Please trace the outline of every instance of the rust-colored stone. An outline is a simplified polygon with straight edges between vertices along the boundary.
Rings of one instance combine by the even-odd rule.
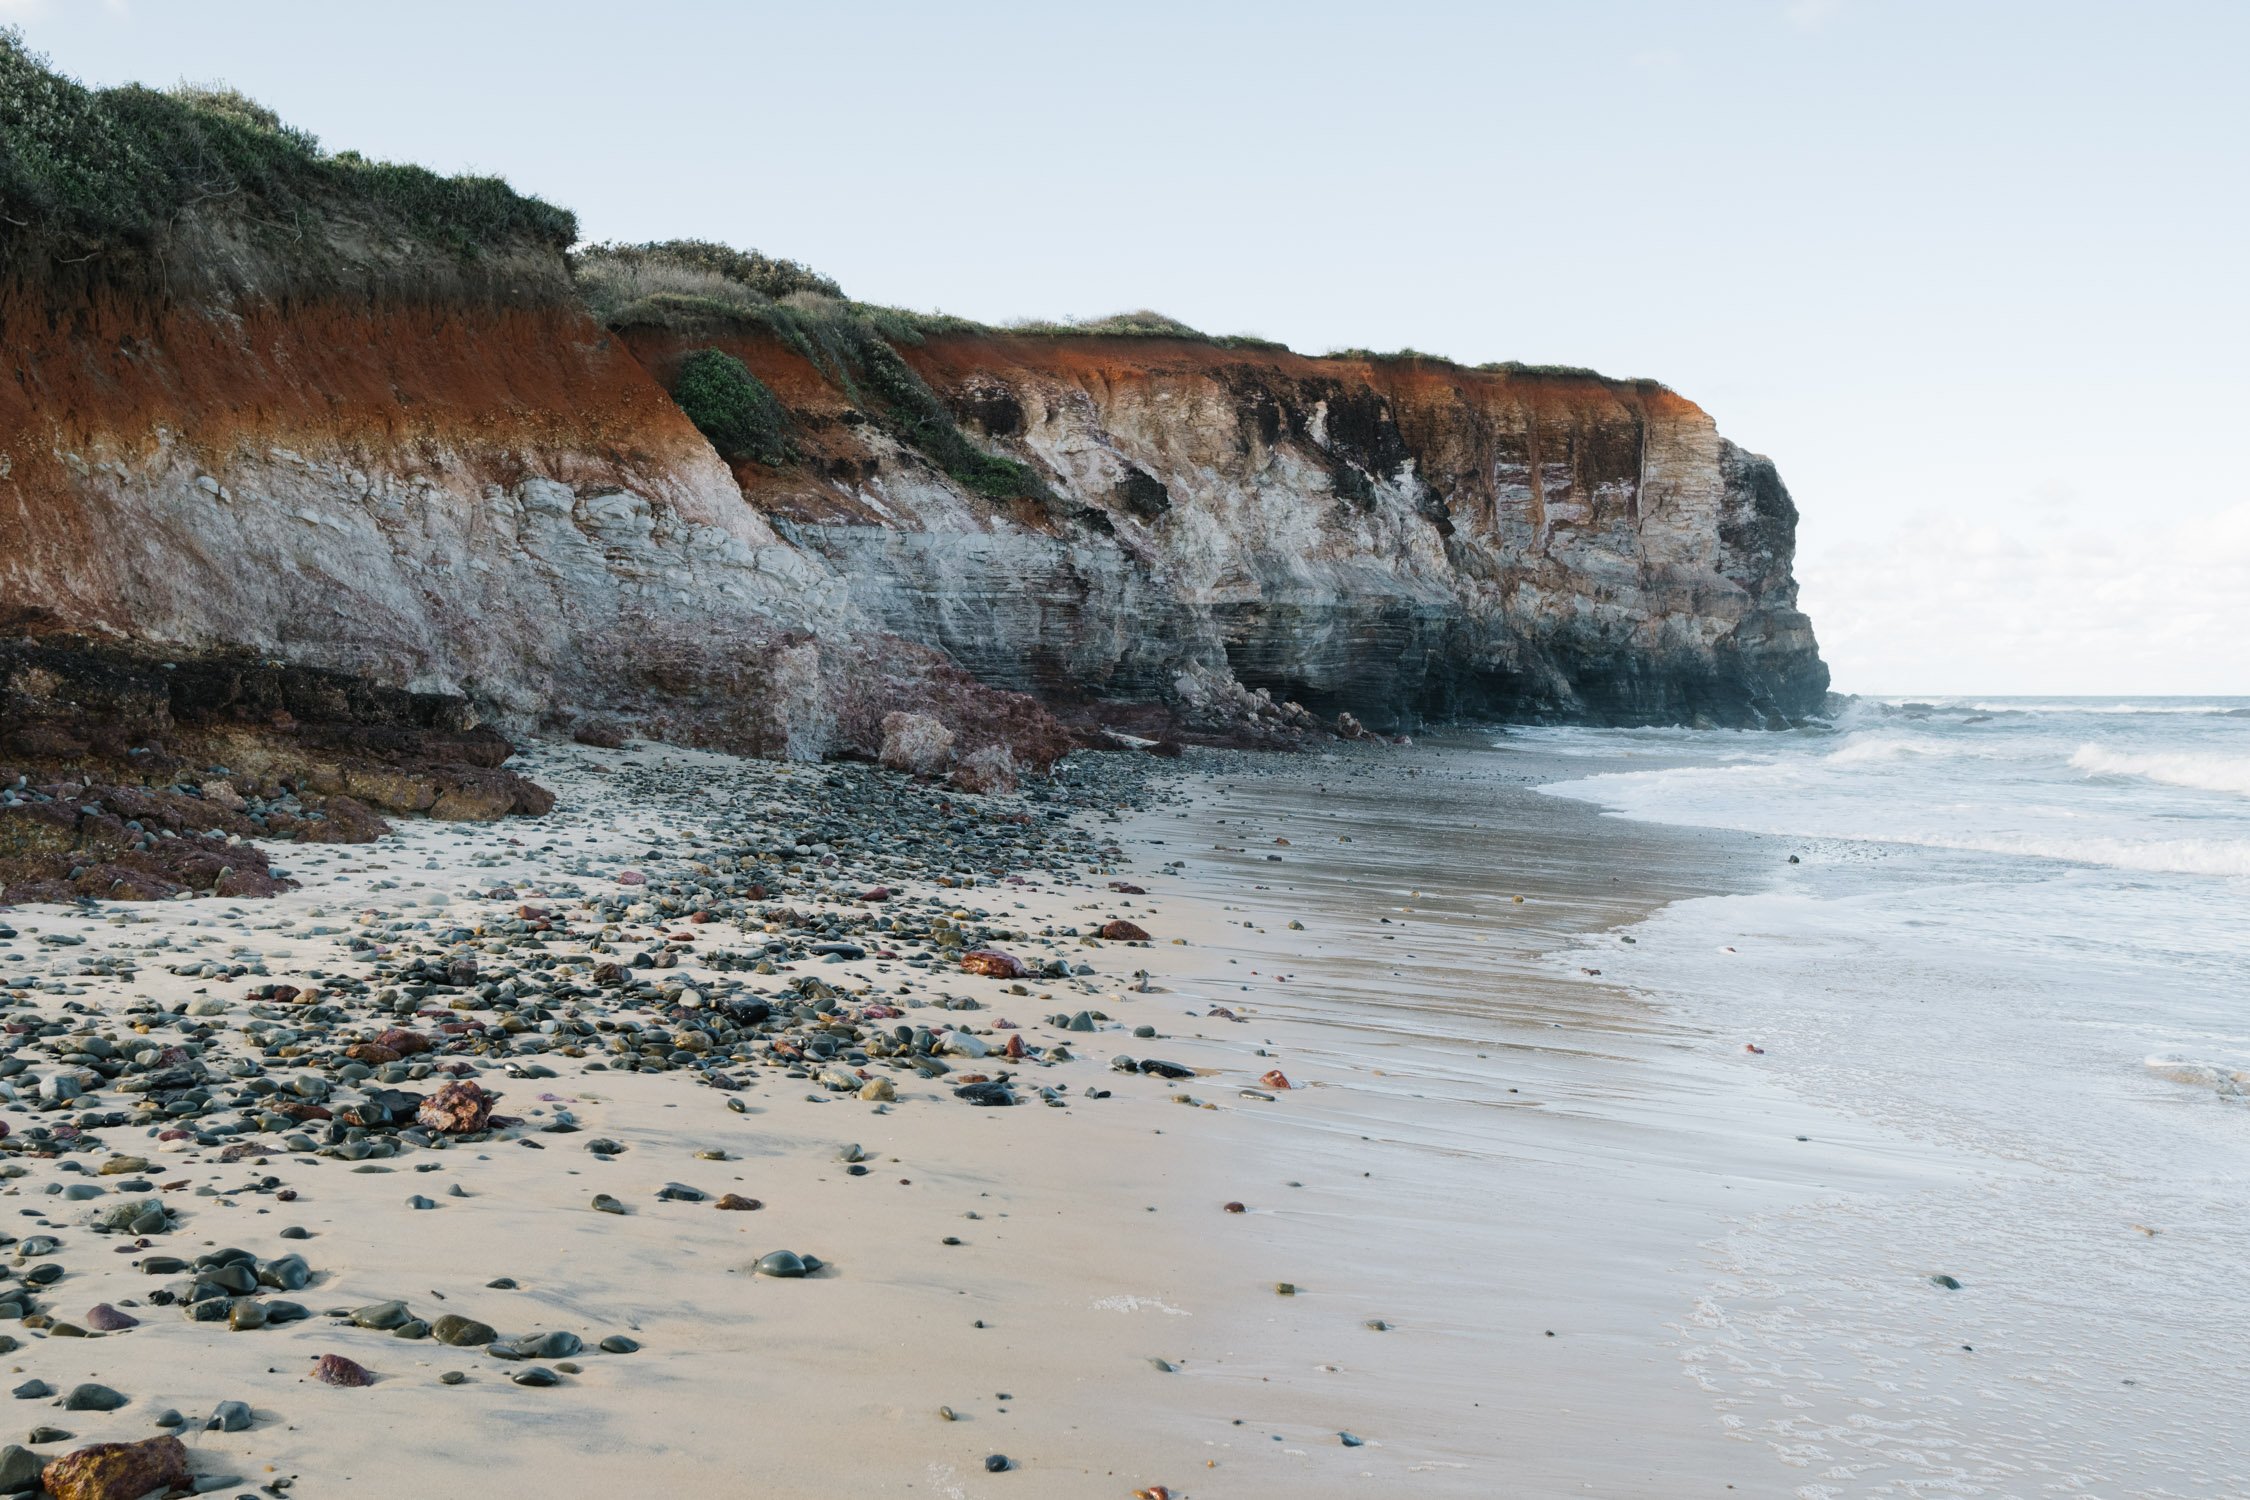
[[[1113,919],[1102,927],[1099,934],[1103,939],[1112,941],[1143,942],[1150,940],[1150,934],[1136,923],[1123,919]]]
[[[472,1081],[458,1081],[447,1084],[423,1100],[417,1112],[417,1120],[425,1127],[447,1134],[465,1134],[484,1129],[489,1122],[496,1097]]]
[[[390,1049],[402,1057],[416,1055],[431,1051],[430,1040],[417,1032],[402,1028],[387,1028],[376,1035],[372,1040],[374,1044]]]
[[[964,953],[960,961],[963,972],[996,978],[1011,979],[1026,977],[1030,971],[1023,961],[1008,953],[995,949],[977,949]]]
[[[189,1484],[188,1452],[178,1438],[162,1436],[131,1443],[99,1443],[72,1452],[47,1463],[40,1480],[54,1500],[137,1500],[148,1494]]]
[[[325,1354],[316,1361],[312,1373],[315,1379],[330,1385],[349,1388],[362,1387],[372,1384],[374,1378],[370,1371],[353,1360],[337,1354]]]

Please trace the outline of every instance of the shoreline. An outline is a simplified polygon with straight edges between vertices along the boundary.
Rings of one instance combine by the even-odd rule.
[[[1174,1496],[1407,1492],[1426,1495],[1772,1493],[1684,1375],[1665,1319],[1683,1315],[1700,1245],[1727,1211],[1802,1199],[1868,1168],[1839,1124],[1812,1158],[1784,1130],[1804,1109],[1710,1074],[1699,1039],[1640,1001],[1541,971],[1558,947],[1739,873],[1756,842],[1622,826],[1558,798],[1501,798],[1475,858],[1514,861],[1505,895],[1433,861],[1409,792],[1471,751],[1434,747],[1246,761],[1199,753],[1184,774],[1131,764],[1175,800],[1070,817],[1136,858],[1021,885],[898,883],[894,913],[927,893],[1022,935],[1124,917],[1150,930],[1150,946],[1007,939],[1105,972],[1023,985],[867,958],[759,976],[683,958],[682,974],[708,984],[867,980],[872,1000],[974,996],[970,1025],[1086,1053],[1021,1078],[1068,1086],[1063,1108],[972,1109],[920,1076],[894,1072],[896,1104],[804,1090],[768,1069],[742,1093],[691,1088],[681,1073],[588,1072],[550,1056],[556,1079],[487,1078],[528,1128],[470,1150],[410,1151],[390,1174],[272,1153],[299,1206],[199,1194],[249,1170],[184,1151],[186,1223],[154,1248],[214,1241],[273,1256],[281,1223],[307,1228],[311,1319],[237,1334],[139,1304],[152,1283],[58,1213],[69,1275],[50,1301],[58,1317],[106,1300],[143,1326],[87,1341],[32,1337],[10,1362],[58,1387],[101,1379],[133,1399],[116,1413],[71,1416],[74,1442],[148,1436],[160,1407],[185,1412],[198,1472],[373,1496],[452,1480],[477,1465],[500,1495],[605,1481],[693,1492],[1116,1495],[1162,1485]],[[371,905],[446,922],[537,901],[558,863],[666,882],[695,859],[724,789],[800,789],[878,773],[746,763],[653,746],[612,754],[541,745],[525,759],[562,799],[548,823],[468,829],[415,822],[382,844],[292,855],[304,887],[244,915],[271,974],[330,966],[348,926],[310,913]],[[521,1389],[500,1360],[322,1319],[388,1297],[490,1321],[503,1336],[566,1327],[588,1345],[558,1389]],[[207,935],[222,903],[166,903],[111,929],[47,908],[18,908],[9,925],[100,938]],[[313,1385],[291,1360],[339,1351],[382,1377],[361,1391]],[[773,1248],[817,1254],[834,1269],[799,1283],[747,1274]],[[1085,1007],[1160,1033],[1060,1031],[1046,1018]],[[197,1434],[202,1414],[233,1398],[261,1413],[248,1432]],[[1178,1083],[1110,1070],[1118,1053],[1197,1069]],[[621,802],[590,767],[606,763],[667,791]],[[682,952],[702,954],[758,936],[714,921]],[[183,1000],[197,985],[144,969],[138,987]],[[534,1137],[544,1111],[568,1109],[583,1133]],[[1032,799],[949,797],[960,805],[1055,812]],[[445,893],[508,883],[516,895],[462,904]],[[724,1191],[762,1199],[758,1212],[712,1213]],[[43,1187],[53,1164],[35,1157],[12,1195]],[[707,1194],[703,1202],[655,1199],[667,1181]],[[1298,1087],[1245,1095],[1273,1067]],[[854,1144],[870,1159],[856,1178],[838,1152]],[[620,1332],[640,1353],[592,1352]],[[288,917],[336,932],[279,933]],[[1351,845],[1315,839],[1348,820]],[[602,1190],[628,1212],[590,1210]]]

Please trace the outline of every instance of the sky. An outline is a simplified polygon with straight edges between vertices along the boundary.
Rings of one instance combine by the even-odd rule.
[[[1776,460],[1802,511],[1798,577],[1838,689],[1871,693],[2250,693],[2250,486],[2241,454],[2250,365],[2250,5],[1897,0],[1467,3],[800,4],[455,0],[0,0],[0,20],[86,83],[227,81],[339,150],[491,173],[576,211],[587,239],[710,238],[806,261],[862,299],[1002,321],[1153,307],[1210,332],[1255,332],[1305,351],[1410,346],[1463,359],[1567,363],[1662,380],[1710,410],[1727,436]]]

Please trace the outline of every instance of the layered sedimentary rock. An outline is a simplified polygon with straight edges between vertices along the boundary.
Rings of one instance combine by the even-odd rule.
[[[566,731],[596,715],[657,736],[760,754],[879,754],[887,715],[928,712],[954,732],[961,757],[995,743],[1038,765],[1071,742],[1048,708],[1088,728],[1284,737],[1344,713],[1384,730],[1435,717],[1782,725],[1817,709],[1827,681],[1790,575],[1795,509],[1770,464],[1723,441],[1698,407],[1656,384],[1401,359],[1327,358],[1191,338],[889,331],[883,357],[942,413],[949,440],[1021,477],[999,490],[945,463],[835,362],[755,326],[600,326],[583,307],[559,243],[522,239],[448,256],[342,207],[288,239],[228,208],[182,210],[153,248],[69,264],[13,241],[0,280],[0,630],[71,631],[190,654],[246,649],[383,684],[463,697],[510,730]],[[779,398],[788,456],[726,464],[667,394],[683,358],[708,347],[739,357]]]
[[[591,712],[615,713],[649,734],[756,754],[874,752],[888,711],[937,708],[964,725],[972,744],[1009,739],[1042,764],[1068,742],[1035,703],[979,684],[936,651],[880,634],[832,565],[779,538],[664,391],[578,304],[559,252],[529,248],[460,265],[341,242],[312,279],[226,237],[223,225],[184,227],[161,264],[123,277],[16,263],[0,302],[12,379],[0,383],[0,626],[82,631],[194,653],[243,647],[389,684],[463,696],[511,727],[563,729]]]
[[[360,844],[389,831],[384,813],[476,821],[548,812],[554,797],[503,766],[514,749],[465,699],[379,687],[363,679],[233,652],[163,659],[155,652],[58,634],[0,640],[0,900],[157,899],[181,894],[270,895],[285,884],[256,840]]]
[[[870,421],[815,363],[772,337],[631,332],[642,361],[662,379],[687,349],[714,342],[755,369],[795,413],[804,462],[778,469],[745,462],[736,474],[779,531],[835,566],[863,611],[889,631],[939,645],[978,676],[1063,703],[1088,698],[1224,705],[1238,683],[1329,716],[1349,711],[1378,728],[1454,715],[1641,723],[1782,724],[1818,709],[1827,681],[1790,572],[1796,511],[1771,464],[1726,442],[1696,405],[1654,383],[1457,366],[1425,359],[1329,358],[1171,338],[949,335],[900,350],[985,446],[1028,464],[1048,493],[1034,500],[986,501]]]

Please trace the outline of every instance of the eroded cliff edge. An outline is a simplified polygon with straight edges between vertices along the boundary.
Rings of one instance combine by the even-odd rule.
[[[1062,743],[1040,702],[1087,726],[1261,734],[1348,712],[1381,729],[1446,715],[1620,723],[1786,724],[1818,709],[1827,680],[1790,574],[1795,511],[1771,465],[1724,442],[1700,408],[1654,383],[1373,357],[1316,359],[1241,340],[976,329],[796,292],[762,310],[595,320],[572,277],[569,216],[506,191],[322,154],[246,103],[138,93],[171,132],[198,131],[198,169],[220,184],[121,228],[74,208],[8,203],[0,284],[0,625],[197,652],[244,648],[401,687],[463,695],[505,724],[556,729],[598,712],[662,737],[772,755],[871,752],[886,712],[922,708],[977,742],[1016,742],[1039,758]],[[709,349],[737,358],[778,398],[779,449],[725,462],[668,395],[684,359]]]
[[[836,567],[860,608],[890,631],[938,645],[980,677],[1058,701],[1190,698],[1228,677],[1329,718],[1346,711],[1380,728],[1452,716],[1620,723],[1782,724],[1817,710],[1828,683],[1790,571],[1796,511],[1772,464],[1723,440],[1704,411],[1660,385],[1573,374],[1473,370],[1426,358],[1321,358],[1179,338],[938,333],[898,350],[982,446],[1030,469],[1035,492],[997,502],[958,482],[864,414],[818,363],[770,334],[626,330],[628,346],[663,381],[689,348],[719,346],[756,371],[792,412],[803,461],[735,466],[746,494],[783,535]]]

